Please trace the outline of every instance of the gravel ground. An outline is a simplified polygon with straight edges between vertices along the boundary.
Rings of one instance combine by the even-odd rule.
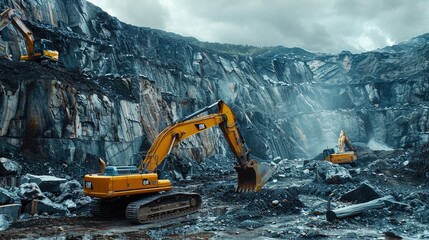
[[[192,180],[176,182],[176,190],[199,192],[203,197],[203,206],[200,211],[189,216],[160,223],[141,225],[133,225],[122,219],[99,219],[86,215],[71,217],[38,216],[20,220],[9,229],[0,233],[0,239],[244,239],[248,238],[259,239],[297,239],[301,238],[316,239],[429,239],[429,231],[427,227],[428,191],[427,182],[412,177],[412,172],[406,168],[406,162],[412,155],[404,151],[367,151],[360,155],[361,159],[356,167],[345,166],[352,174],[352,180],[342,184],[329,184],[315,180],[317,172],[313,167],[319,160],[310,160],[310,164],[304,164],[304,159],[282,160],[277,163],[276,172],[263,189],[256,193],[235,193],[235,175],[229,172],[201,180],[197,177]],[[338,200],[341,195],[357,187],[363,182],[372,185],[381,195],[393,195],[397,201],[410,205],[409,209],[386,208],[367,211],[356,217],[337,220],[333,222],[327,221],[325,215],[329,195],[334,193],[331,203],[333,209],[349,205]]]

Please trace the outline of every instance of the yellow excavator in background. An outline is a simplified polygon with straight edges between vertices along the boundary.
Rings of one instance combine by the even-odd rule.
[[[332,148],[328,148],[323,150],[322,154],[324,159],[333,163],[340,164],[354,164],[357,159],[357,155],[355,147],[353,146],[347,137],[345,131],[341,129],[340,135],[338,141],[338,151],[336,151]],[[347,146],[347,150],[346,152],[346,148]]]
[[[48,61],[58,62],[59,58],[58,50],[53,50],[53,45],[51,41],[46,39],[41,39],[35,40],[32,32],[23,22],[17,13],[15,9],[7,9],[2,13],[0,15],[0,31],[4,29],[10,23],[21,33],[25,40],[26,47],[27,51],[27,55],[21,55],[20,60],[28,61],[44,62]]]
[[[196,211],[200,208],[202,200],[200,195],[196,193],[178,192],[168,193],[172,188],[171,181],[159,179],[156,170],[173,148],[185,139],[215,126],[219,126],[231,149],[237,161],[235,169],[238,175],[237,192],[250,191],[259,191],[273,174],[273,168],[267,163],[258,163],[254,160],[250,160],[250,151],[246,146],[237,125],[235,116],[230,107],[222,101],[218,101],[191,114],[165,128],[157,137],[138,168],[134,166],[106,166],[104,161],[100,158],[101,169],[100,173],[84,175],[84,193],[89,196],[94,197],[90,205],[90,211],[93,215],[108,217],[112,215],[125,215],[130,221],[140,223],[147,223],[186,215]],[[218,113],[197,117],[196,116],[212,108],[218,104]]]

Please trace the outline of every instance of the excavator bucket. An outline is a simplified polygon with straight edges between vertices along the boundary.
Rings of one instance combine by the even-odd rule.
[[[260,190],[264,186],[268,179],[273,175],[274,169],[267,163],[258,163],[252,159],[246,166],[242,167],[238,166],[235,168],[238,175],[238,181],[237,192],[243,192],[252,191],[256,192]]]

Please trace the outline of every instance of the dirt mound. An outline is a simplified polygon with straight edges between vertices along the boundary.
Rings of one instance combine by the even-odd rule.
[[[132,93],[130,83],[131,85],[130,79],[123,76],[118,76],[92,77],[81,74],[77,69],[67,69],[59,67],[60,66],[54,68],[52,65],[43,65],[37,62],[17,62],[4,59],[0,59],[0,87],[9,91],[14,92],[19,88],[19,84],[23,82],[30,82],[40,80],[57,80],[64,84],[83,92],[112,96],[116,97],[118,99],[134,100]]]
[[[45,79],[50,80],[57,80],[72,83],[82,77],[80,75],[72,71],[67,71],[67,73],[51,68],[47,66],[43,66],[39,63],[35,62],[20,62],[12,61],[4,59],[0,59],[0,83],[4,85],[8,90],[15,91],[18,87],[19,82],[29,80],[41,80]]]

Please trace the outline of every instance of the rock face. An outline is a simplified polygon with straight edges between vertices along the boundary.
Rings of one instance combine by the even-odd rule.
[[[14,149],[69,168],[79,165],[90,166],[96,165],[95,159],[102,156],[112,164],[128,164],[138,162],[142,151],[147,150],[158,133],[170,123],[220,99],[232,107],[237,116],[240,128],[254,156],[267,160],[279,158],[310,157],[318,154],[327,146],[334,147],[341,128],[345,130],[351,142],[367,142],[372,139],[394,148],[410,148],[429,141],[429,86],[428,79],[429,35],[423,35],[396,46],[360,54],[344,52],[335,55],[315,54],[294,48],[276,47],[265,49],[247,48],[252,54],[237,54],[217,46],[153,29],[136,27],[121,22],[91,4],[81,0],[64,1],[54,0],[27,1],[21,0],[5,0],[3,6],[19,9],[36,36],[52,39],[60,54],[60,60],[71,70],[83,72],[87,78],[58,76],[47,73],[39,77],[16,79],[22,72],[15,73],[6,67],[2,68],[11,78],[1,78],[0,99],[0,150],[7,151]],[[225,141],[217,137],[221,133],[217,128],[199,136],[192,137],[172,152],[176,155],[201,161],[215,154],[229,154]],[[8,45],[13,56],[18,55],[17,31],[7,29],[2,31],[2,38]],[[87,170],[75,169],[80,175]],[[237,49],[247,49],[237,45]]]

